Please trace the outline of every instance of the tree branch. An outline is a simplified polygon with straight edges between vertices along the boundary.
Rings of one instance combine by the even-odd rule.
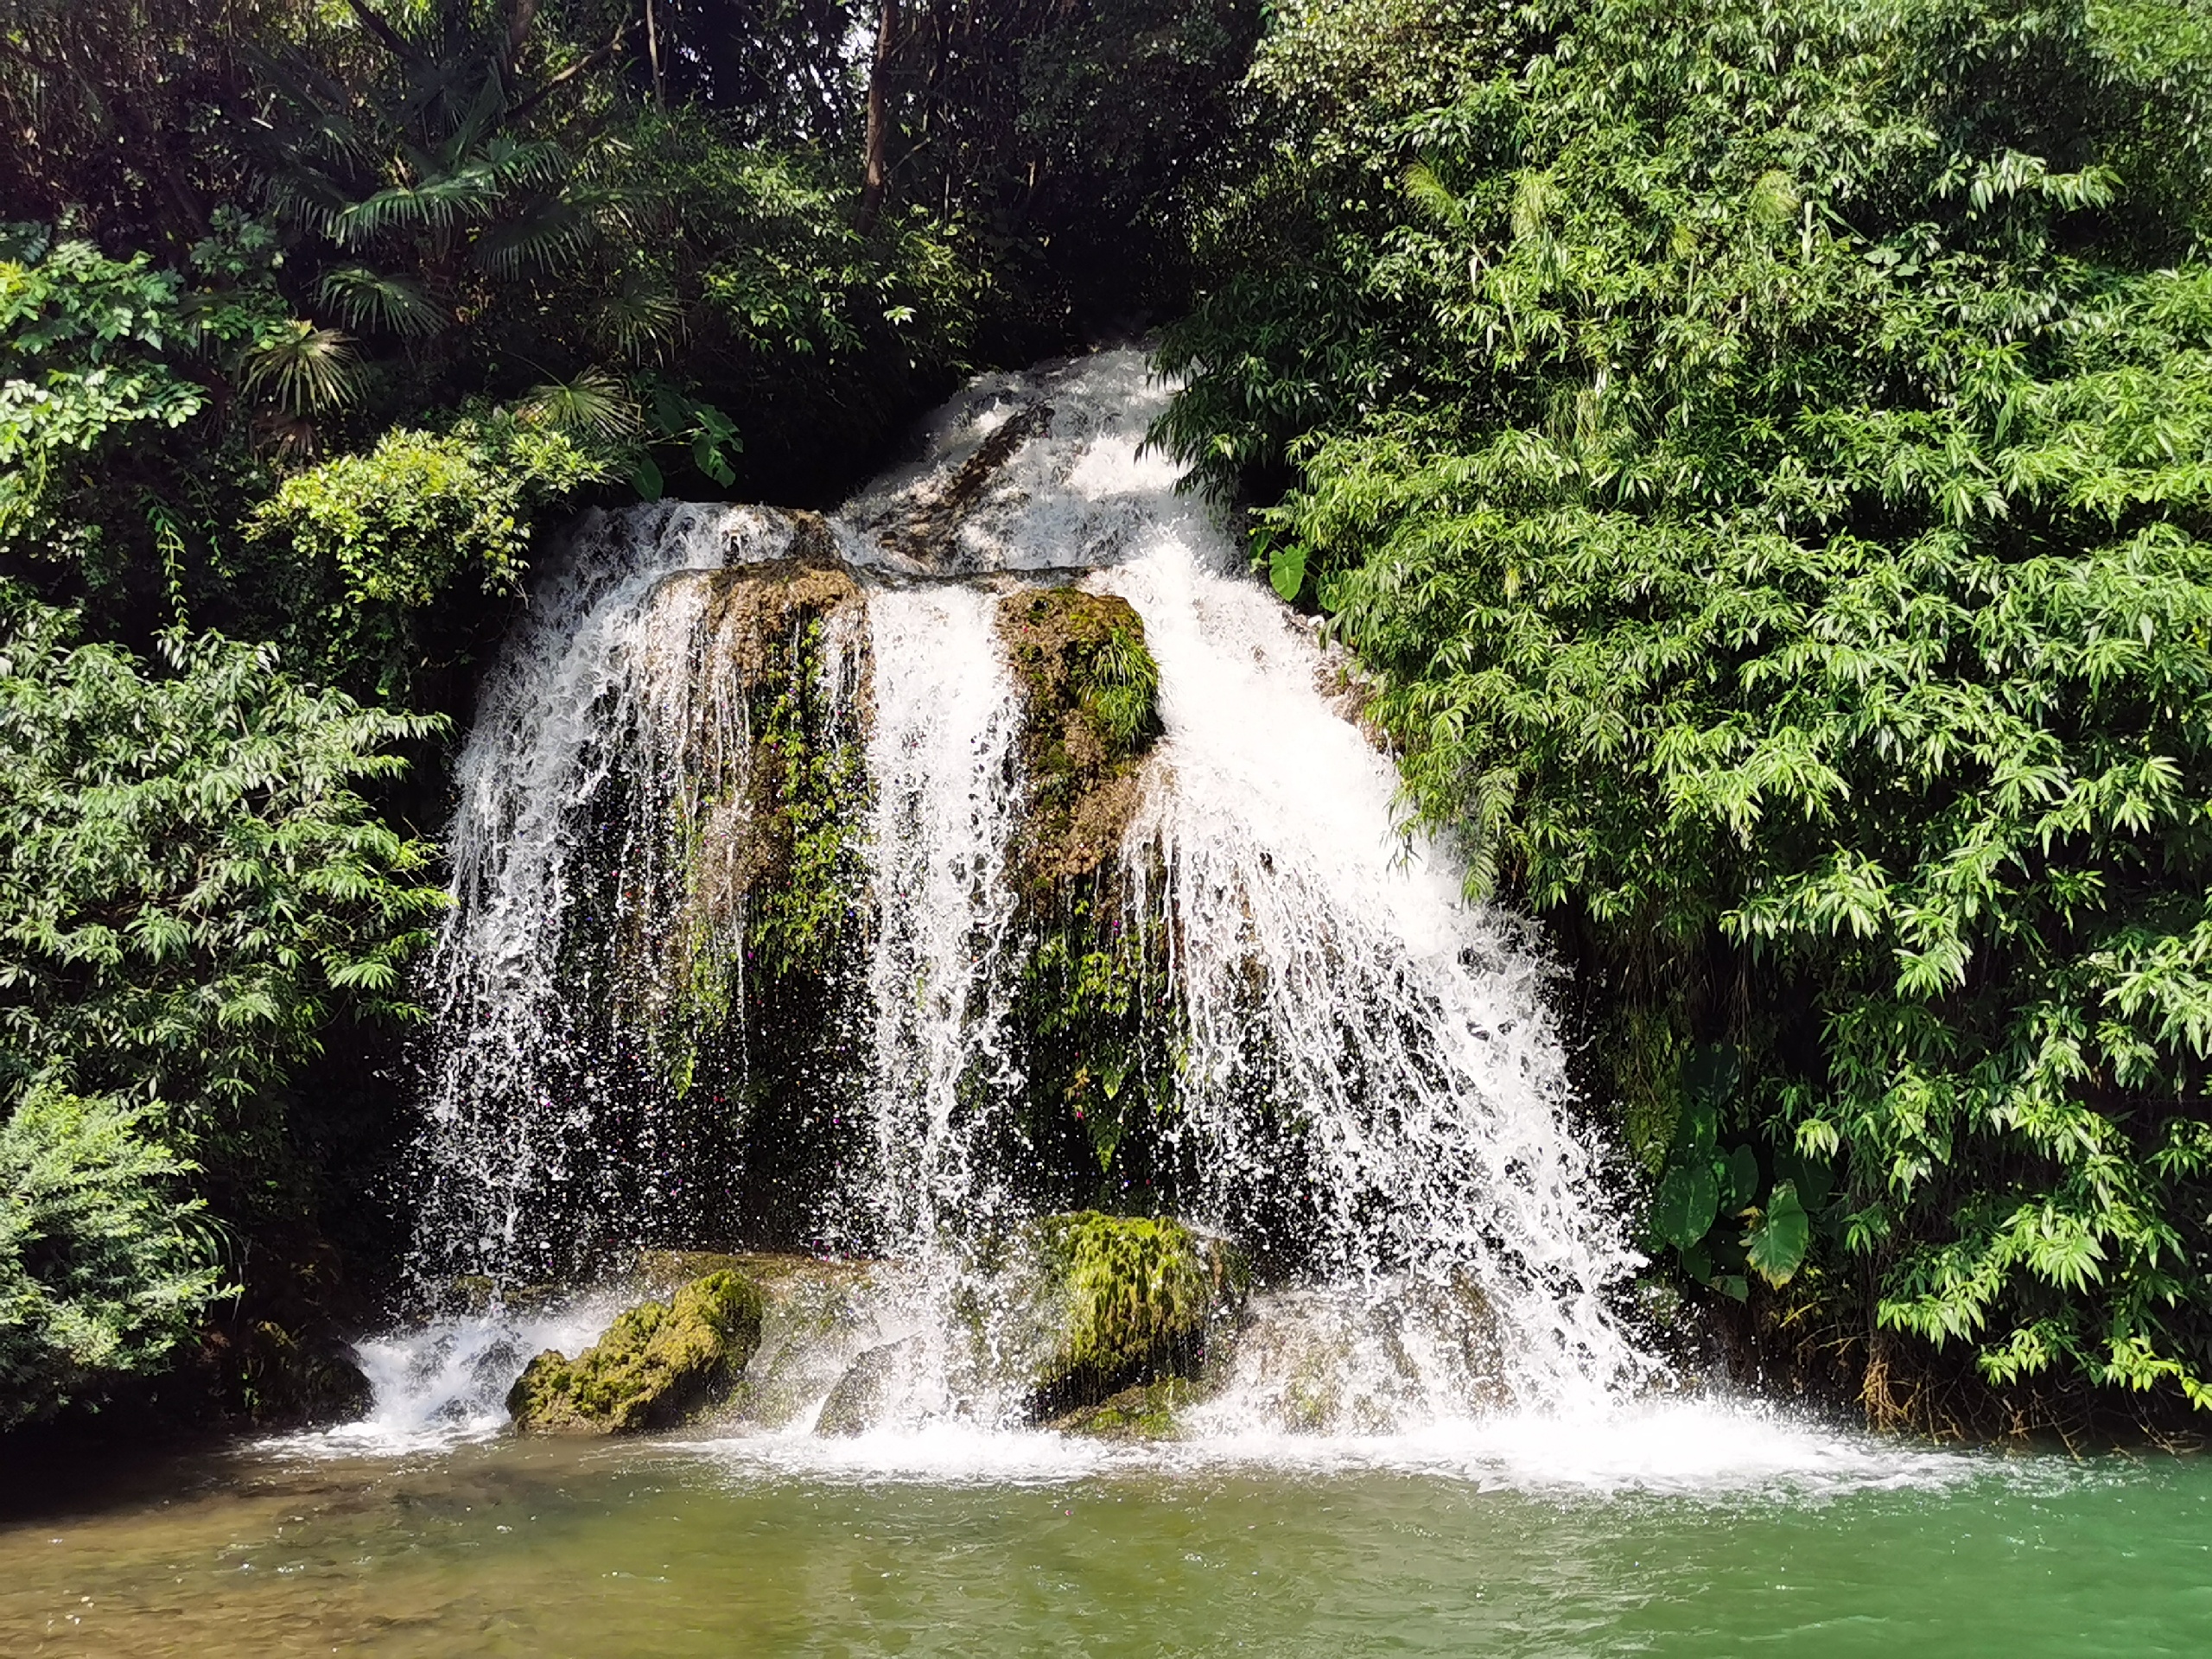
[[[879,35],[867,95],[863,188],[857,214],[857,227],[864,233],[872,228],[880,211],[887,185],[890,112],[888,80],[899,26],[899,0],[880,0]]]
[[[626,16],[617,22],[613,34],[603,46],[556,73],[508,112],[506,119],[519,122],[561,86],[599,66],[619,50],[626,35],[630,20]]]
[[[347,0],[348,6],[358,20],[390,51],[404,61],[420,66],[426,60],[382,16],[365,3],[365,0]]]

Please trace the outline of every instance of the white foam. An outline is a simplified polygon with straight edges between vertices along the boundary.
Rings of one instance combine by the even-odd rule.
[[[1983,1454],[1914,1446],[1832,1426],[1784,1408],[1726,1399],[1647,1401],[1592,1418],[1530,1411],[1439,1421],[1413,1431],[1380,1435],[1315,1435],[1258,1431],[1152,1442],[1106,1442],[1044,1430],[994,1431],[947,1421],[918,1430],[829,1439],[796,1430],[671,1443],[747,1479],[798,1478],[839,1483],[916,1482],[939,1484],[1051,1484],[1126,1475],[1178,1480],[1248,1472],[1332,1478],[1376,1474],[1431,1479],[1555,1499],[1647,1497],[1688,1500],[1819,1502],[1866,1491],[1945,1490],[1996,1475],[2024,1476],[2031,1467]]]
[[[437,1450],[493,1437],[509,1426],[505,1397],[531,1358],[550,1349],[572,1357],[596,1343],[624,1305],[621,1298],[604,1291],[526,1312],[495,1306],[478,1312],[427,1321],[364,1340],[354,1346],[354,1357],[373,1389],[371,1411],[359,1421],[268,1440],[264,1446],[273,1451],[308,1456],[393,1456]]]

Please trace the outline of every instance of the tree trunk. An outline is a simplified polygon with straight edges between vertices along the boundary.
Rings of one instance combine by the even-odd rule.
[[[656,110],[665,110],[665,102],[663,63],[654,0],[645,0],[645,16]]]
[[[858,217],[860,229],[871,229],[880,211],[887,186],[887,162],[890,65],[899,28],[899,0],[881,0],[879,34],[868,86],[866,115],[864,181]]]

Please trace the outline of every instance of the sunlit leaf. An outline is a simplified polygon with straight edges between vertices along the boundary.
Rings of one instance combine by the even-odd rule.
[[[1789,1282],[1804,1259],[1810,1239],[1810,1219],[1793,1185],[1784,1180],[1774,1188],[1763,1214],[1744,1236],[1748,1265],[1769,1283],[1778,1287]]]

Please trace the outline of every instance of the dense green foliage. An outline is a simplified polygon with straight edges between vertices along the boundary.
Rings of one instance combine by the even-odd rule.
[[[1288,484],[1258,549],[1382,677],[1375,715],[1403,741],[1412,798],[1467,849],[1479,887],[1504,881],[1548,916],[1618,1002],[1610,1054],[1662,1179],[1655,1230],[1689,1274],[1741,1297],[1752,1274],[1791,1287],[1766,1306],[1789,1333],[1857,1348],[1872,1407],[1910,1354],[1970,1352],[1991,1384],[2072,1377],[2212,1406],[2212,1136],[2202,1087],[2212,1043],[2212,35],[2197,8],[2156,0],[2024,9],[1957,0],[1464,9],[1370,0],[1315,11],[1271,39],[1251,82],[1252,135],[1211,236],[1221,276],[1166,353],[1191,379],[1166,430],[1218,488]]]
[[[1605,1010],[1592,1051],[1650,1177],[1648,1242],[1781,1359],[1848,1375],[1876,1412],[1937,1420],[1913,1376],[2212,1405],[2212,1119],[2203,1096],[2212,1028],[2212,26],[2193,0],[1344,0],[1268,11],[1242,0],[874,5],[842,0],[0,0],[0,1423],[44,1414],[174,1356],[278,1207],[302,1211],[318,1052],[333,1027],[406,1018],[405,964],[430,918],[434,768],[411,794],[397,773],[459,714],[550,523],[576,506],[682,493],[827,499],[962,372],[1036,355],[1203,289],[1161,353],[1185,383],[1161,432],[1217,493],[1254,509],[1255,557],[1366,662],[1418,812],[1464,848],[1478,889],[1503,888],[1548,916]],[[1071,893],[1028,996],[1065,1017],[1064,1095],[1102,1171],[1119,1173],[1147,946],[1102,931],[1086,848],[1111,838],[1155,687],[1141,647],[1109,629],[1064,668],[1072,711],[1028,761],[1067,785],[1048,874]],[[796,895],[834,893],[851,778],[821,771],[802,707],[764,704]],[[762,947],[810,961],[835,916],[764,909]]]
[[[16,1105],[0,1135],[9,1199],[0,1216],[0,1279],[10,1310],[0,1369],[0,1422],[49,1411],[86,1380],[147,1368],[179,1340],[216,1286],[207,1229],[178,1153],[216,1161],[233,1181],[268,1177],[283,1163],[285,1082],[336,1010],[405,1012],[400,968],[442,895],[423,881],[432,850],[378,822],[359,788],[398,768],[389,746],[429,723],[297,686],[275,669],[271,650],[174,634],[163,640],[170,673],[153,677],[117,647],[74,641],[71,616],[0,588],[0,1093]]]
[[[157,1368],[184,1339],[219,1282],[209,1241],[194,1228],[200,1205],[178,1194],[190,1167],[146,1134],[149,1109],[107,1099],[84,1100],[48,1089],[33,1091],[0,1128],[0,1429],[52,1411],[81,1387]]]

